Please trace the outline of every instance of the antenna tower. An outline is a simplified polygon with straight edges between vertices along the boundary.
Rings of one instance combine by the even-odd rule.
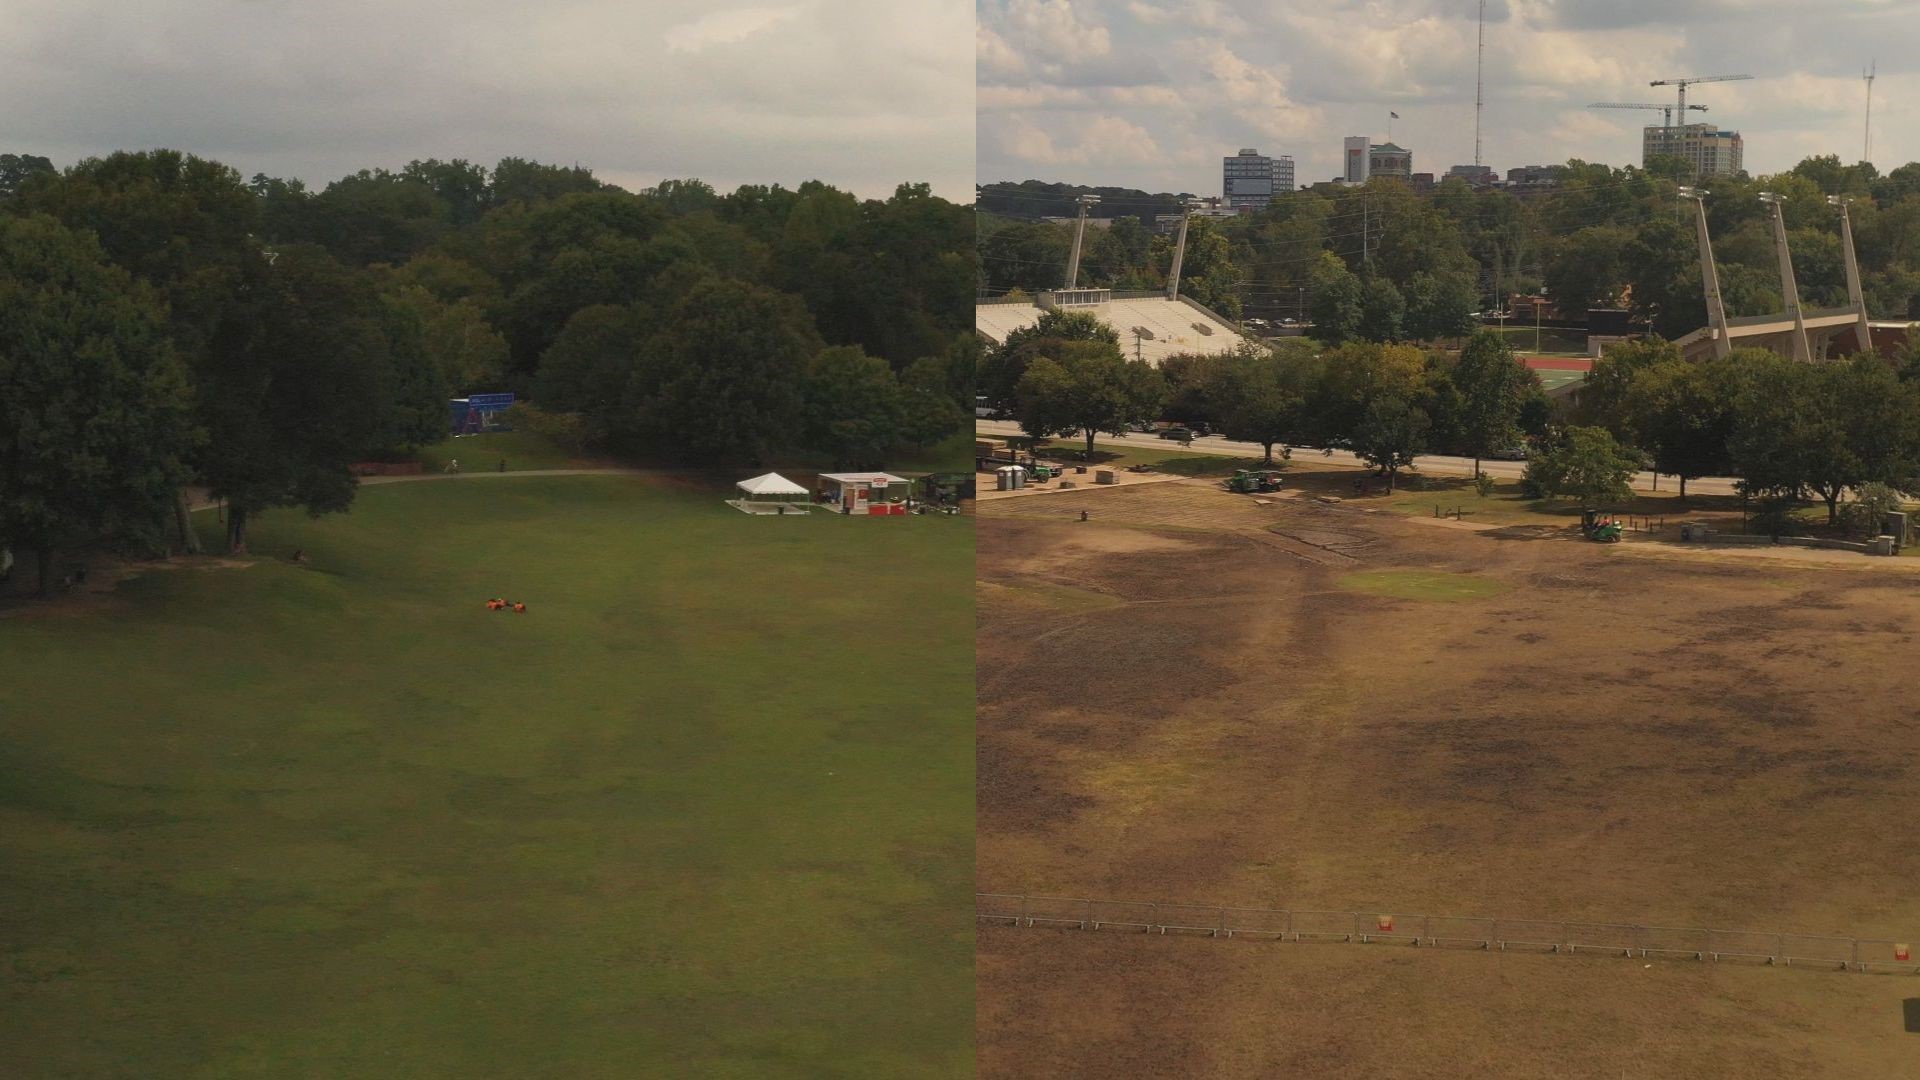
[[[1864,139],[1862,161],[1871,161],[1871,106],[1872,90],[1877,62],[1870,60],[1870,66],[1863,74],[1863,78],[1866,88],[1866,105]]]
[[[1482,162],[1481,122],[1483,103],[1484,31],[1484,16],[1485,0],[1480,0],[1478,7],[1477,51],[1476,60],[1475,148],[1474,163],[1477,170]]]

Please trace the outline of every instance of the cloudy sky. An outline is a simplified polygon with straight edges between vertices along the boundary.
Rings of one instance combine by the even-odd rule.
[[[973,14],[966,0],[515,0],[0,0],[0,152],[41,154],[61,165],[114,150],[167,146],[218,158],[243,172],[300,177],[315,186],[366,166],[397,167],[416,157],[464,158],[488,165],[507,155],[592,167],[601,177],[635,189],[668,177],[700,177],[725,191],[741,183],[822,179],[865,195],[886,195],[901,180],[927,181],[949,198],[970,200],[973,177]]]
[[[982,181],[1040,179],[1220,194],[1220,158],[1244,146],[1294,157],[1299,182],[1330,178],[1339,170],[1342,136],[1364,134],[1383,139],[1393,110],[1392,140],[1414,151],[1414,170],[1436,172],[1472,161],[1477,0],[977,0],[978,172]],[[1588,110],[1589,102],[1670,102],[1672,87],[1649,88],[1652,79],[1746,72],[1756,79],[1689,87],[1689,101],[1710,107],[1692,116],[1742,131],[1747,170],[1759,174],[1786,169],[1808,155],[1834,153],[1851,162],[1863,153],[1864,67],[1877,60],[1873,97],[1873,160],[1883,170],[1920,158],[1920,1],[1887,0],[1487,0],[1482,162],[1500,168],[1578,158],[1618,165],[1639,163],[1641,127],[1659,112]]]

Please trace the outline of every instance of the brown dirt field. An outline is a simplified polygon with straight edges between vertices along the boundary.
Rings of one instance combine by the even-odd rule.
[[[1911,978],[1830,975],[1732,965],[1410,949],[1406,947],[1264,943],[1039,929],[981,928],[977,961],[981,1077],[1047,1077],[1051,1080],[1240,1077],[1364,1080],[1507,1077],[1610,1080],[1662,1077],[1791,1080],[1911,1077],[1916,1036],[1903,1033],[1903,999],[1917,993]]]
[[[1530,530],[1460,531],[1294,498],[1264,507],[1195,482],[1007,501],[979,514],[979,889],[1256,906],[1589,920],[1920,938],[1920,850],[1906,830],[1920,815],[1911,665],[1920,623],[1920,577],[1746,559],[1659,559]],[[1637,962],[1509,957],[981,929],[981,1075],[1886,1076],[1893,1047],[1920,1049],[1887,1015],[1920,986],[1904,978]],[[1383,568],[1475,575],[1505,587],[1487,599],[1442,602],[1366,594],[1342,587],[1343,574]],[[1127,1061],[1101,1074],[1046,1063]],[[1533,1005],[1558,1018],[1533,1029],[1518,1015]]]

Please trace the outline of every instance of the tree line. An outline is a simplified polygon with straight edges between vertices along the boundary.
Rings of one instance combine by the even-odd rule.
[[[1576,321],[1591,307],[1622,307],[1648,331],[1671,338],[1705,325],[1692,208],[1678,202],[1675,189],[1691,175],[1678,160],[1618,168],[1575,160],[1557,168],[1554,186],[1538,191],[1477,190],[1452,177],[1425,195],[1390,177],[1352,188],[1328,184],[1280,195],[1262,212],[1192,223],[1181,291],[1227,316],[1298,317],[1325,342],[1458,340],[1471,330],[1474,313],[1501,309],[1510,293],[1544,293]],[[1848,196],[1868,307],[1875,317],[1920,319],[1920,162],[1879,173],[1871,163],[1844,165],[1832,155],[1806,159],[1785,174],[1712,178],[1707,208],[1728,315],[1754,315],[1783,310],[1769,217],[1758,192],[1780,192],[1798,286],[1808,307],[1837,306],[1846,301],[1838,216],[1824,196]],[[1030,184],[982,189],[979,290],[990,295],[1059,287],[1067,259],[1072,227],[1030,219],[1058,209],[1051,194]],[[1171,263],[1172,239],[1152,227],[1166,197],[1135,193],[1133,200],[1095,208],[1110,215],[1121,205],[1134,211],[1087,232],[1081,263],[1082,284],[1124,289],[1163,289]]]
[[[1260,443],[1269,464],[1276,446],[1348,447],[1392,481],[1422,453],[1480,456],[1506,451],[1547,432],[1553,413],[1537,378],[1494,331],[1477,331],[1457,353],[1358,340],[1327,348],[1305,339],[1243,343],[1230,354],[1171,356],[1158,367],[1124,356],[1115,331],[1087,313],[1051,310],[983,356],[979,388],[990,404],[1013,414],[1030,436],[1084,438],[1089,453],[1098,434],[1120,435],[1162,417],[1203,425],[1233,440]]]
[[[902,448],[933,445],[963,429],[977,350],[967,312],[974,271],[972,214],[913,183],[868,201],[821,183],[743,187],[726,195],[695,179],[628,193],[580,169],[509,158],[488,169],[463,161],[414,161],[399,171],[367,170],[314,190],[173,150],[90,158],[62,171],[34,155],[0,155],[0,544],[37,552],[44,575],[63,546],[102,536],[149,550],[195,550],[182,492],[196,484],[227,505],[227,547],[244,551],[249,520],[274,506],[334,513],[352,502],[355,461],[401,457],[447,436],[449,397],[510,390],[529,404],[528,419],[615,454],[663,463],[757,464],[793,451],[823,454],[846,466],[870,466]]]
[[[1843,499],[1871,489],[1920,495],[1920,343],[1911,343],[1895,357],[1867,353],[1836,362],[1800,363],[1766,350],[1741,349],[1723,358],[1688,360],[1668,341],[1644,339],[1613,346],[1597,364],[1568,421],[1628,449],[1654,470],[1678,477],[1683,495],[1687,481],[1705,476],[1735,476],[1743,492],[1760,500],[1764,516],[1778,528],[1786,511],[1802,499],[1824,504],[1829,525],[1847,525]]]

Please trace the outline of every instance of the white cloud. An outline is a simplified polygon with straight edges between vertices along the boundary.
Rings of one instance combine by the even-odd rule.
[[[998,143],[1004,152],[1047,166],[1072,165],[1109,165],[1159,153],[1155,140],[1143,127],[1117,116],[1096,115],[1046,128],[1017,118],[999,132]]]
[[[0,50],[0,151],[45,154],[63,164],[116,149],[169,146],[220,159],[246,173],[297,176],[316,186],[363,167],[397,167],[415,157],[462,157],[487,165],[507,155],[583,165],[629,188],[692,175],[726,189],[742,183],[823,180],[869,195],[884,195],[902,180],[925,180],[947,197],[968,198],[974,177],[972,7],[963,0],[647,0],[554,0],[535,6],[501,0],[468,0],[457,9],[426,0],[344,5],[278,0],[171,0],[165,5],[92,0],[0,0],[8,28]]]
[[[759,33],[763,33],[800,16],[804,10],[799,6],[781,7],[754,7],[715,11],[668,29],[663,36],[669,52],[695,53],[719,45],[733,44]]]
[[[1345,134],[1386,135],[1387,111],[1398,111],[1392,137],[1414,150],[1416,169],[1437,172],[1474,159],[1476,5],[1458,0],[1321,0],[1311,5],[1254,0],[1110,0],[1070,4],[980,0],[980,25],[1026,63],[1019,74],[985,77],[979,100],[981,179],[1071,179],[1173,190],[1217,191],[1220,157],[1246,145],[1293,156],[1302,179],[1335,174]],[[1883,170],[1920,157],[1920,17],[1915,0],[1847,0],[1822,6],[1764,0],[1488,0],[1485,33],[1485,103],[1482,160],[1498,168],[1578,158],[1619,164],[1638,162],[1640,120],[1660,114],[1586,112],[1597,101],[1666,102],[1674,88],[1648,86],[1656,78],[1747,71],[1756,79],[1690,87],[1688,101],[1710,106],[1702,118],[1743,132],[1750,170],[1782,171],[1811,152],[1858,156],[1864,91],[1858,75],[1870,57],[1877,57],[1874,156]],[[1078,143],[1061,131],[1092,114],[1123,118],[1145,130],[1157,154],[1085,165],[1073,175],[1055,174],[1006,150],[1046,131],[1056,140],[1049,163]],[[1062,63],[1061,41],[1091,38],[1114,59],[1107,68]],[[1143,59],[1155,66],[1150,76],[1123,84],[1112,73]],[[1019,129],[1024,139],[997,138]]]
[[[1005,36],[1030,51],[1064,57],[1097,57],[1107,55],[1111,49],[1111,40],[1107,26],[1091,19],[1085,12],[1096,5],[1083,1],[1077,5],[1071,0],[1002,0],[996,18],[982,20],[1004,30]]]

